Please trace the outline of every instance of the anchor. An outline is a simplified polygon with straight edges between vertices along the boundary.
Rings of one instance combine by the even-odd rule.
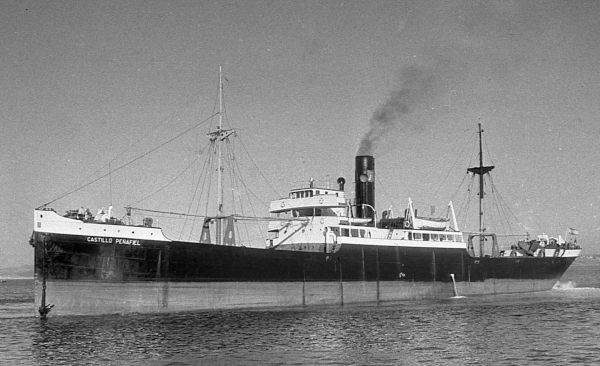
[[[54,304],[50,304],[46,305],[43,305],[38,308],[41,318],[45,319],[47,316],[47,315],[51,310],[54,306]]]

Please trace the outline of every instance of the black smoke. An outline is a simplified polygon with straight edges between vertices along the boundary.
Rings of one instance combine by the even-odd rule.
[[[381,138],[394,130],[395,128],[400,127],[405,123],[404,117],[414,111],[415,107],[429,100],[434,88],[433,87],[435,79],[434,75],[425,68],[414,65],[410,65],[402,68],[400,72],[399,82],[399,87],[391,91],[387,99],[373,114],[370,120],[369,129],[362,138],[358,151],[358,155],[372,155],[374,146]]]

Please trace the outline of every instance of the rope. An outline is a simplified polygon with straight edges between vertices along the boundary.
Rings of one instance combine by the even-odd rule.
[[[181,133],[152,149],[132,160],[116,168],[113,172],[115,172],[141,159],[155,151],[161,148],[187,133],[202,124],[211,119],[215,115],[211,115],[211,116],[202,121]],[[44,207],[75,192],[76,192],[108,176],[113,173],[110,171],[107,173],[94,180],[91,181],[84,185],[74,189],[44,204],[39,207]]]

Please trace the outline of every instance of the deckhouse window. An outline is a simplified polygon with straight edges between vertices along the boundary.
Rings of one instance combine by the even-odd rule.
[[[422,240],[422,234],[420,233],[413,233],[414,237],[414,240]]]
[[[312,208],[308,208],[306,209],[301,209],[293,210],[294,216],[295,217],[304,217],[317,216],[321,216],[321,210],[319,209],[316,210],[319,212],[314,212],[316,211]]]

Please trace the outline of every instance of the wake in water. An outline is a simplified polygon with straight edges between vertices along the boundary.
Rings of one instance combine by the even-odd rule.
[[[552,290],[568,291],[579,290],[596,290],[600,291],[600,289],[595,287],[577,287],[577,283],[575,281],[571,281],[561,282],[559,281],[553,286]]]
[[[577,286],[576,282],[572,281],[562,282],[559,281],[554,285],[552,289],[555,290],[571,290],[576,288]]]

